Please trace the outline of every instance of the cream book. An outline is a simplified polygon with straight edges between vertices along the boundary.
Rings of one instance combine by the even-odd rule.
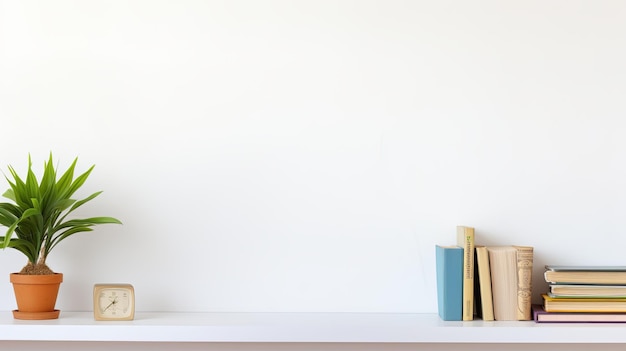
[[[464,321],[473,320],[474,312],[474,266],[475,244],[475,239],[474,228],[465,226],[457,226],[457,246],[464,248],[463,263],[463,304],[462,308]]]
[[[491,274],[494,316],[495,320],[532,320],[531,302],[532,292],[532,277],[533,247],[527,246],[489,246],[488,249]]]
[[[548,295],[551,297],[579,297],[583,298],[588,297],[592,298],[594,297],[598,298],[607,297],[621,297],[626,298],[626,285],[603,285],[581,284],[570,285],[568,284],[550,284]]]
[[[609,285],[626,285],[626,266],[571,266],[545,265],[546,270],[544,276],[546,282],[560,284],[586,284]]]

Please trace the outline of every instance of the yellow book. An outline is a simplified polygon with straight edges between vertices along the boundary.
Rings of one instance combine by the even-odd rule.
[[[475,297],[477,301],[476,307],[480,306],[480,312],[481,316],[484,321],[493,321],[494,319],[492,289],[491,274],[489,264],[489,260],[487,248],[481,245],[476,245],[476,254],[475,261],[477,276],[473,277],[478,280],[478,296]]]
[[[457,246],[464,248],[463,263],[463,306],[462,308],[464,321],[473,320],[474,310],[474,265],[475,239],[474,228],[463,226],[457,226]]]
[[[553,298],[546,294],[543,294],[544,304],[544,310],[547,312],[619,312],[621,313],[626,312],[626,298]]]

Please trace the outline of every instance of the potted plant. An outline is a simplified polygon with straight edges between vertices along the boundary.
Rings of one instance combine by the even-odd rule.
[[[102,191],[96,192],[81,200],[73,199],[74,193],[84,184],[95,165],[91,166],[87,171],[74,178],[74,172],[77,161],[77,157],[65,172],[57,179],[57,171],[53,164],[52,152],[44,166],[43,174],[39,182],[33,170],[30,154],[28,160],[28,170],[25,178],[20,177],[13,167],[8,166],[11,178],[5,175],[10,187],[2,196],[13,201],[0,203],[0,225],[7,227],[6,232],[0,238],[2,248],[10,247],[19,251],[27,257],[28,261],[19,273],[11,273],[10,277],[13,284],[18,309],[12,312],[15,319],[57,319],[60,311],[54,309],[59,286],[63,277],[63,273],[55,273],[47,266],[46,261],[51,251],[63,240],[77,233],[91,231],[96,224],[121,223],[118,219],[111,217],[96,217],[80,219],[67,217],[76,209],[98,196]],[[37,296],[39,290],[49,295]],[[45,306],[38,306],[41,302]]]

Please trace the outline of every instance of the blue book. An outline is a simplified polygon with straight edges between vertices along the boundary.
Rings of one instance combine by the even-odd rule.
[[[456,246],[446,246],[436,245],[437,298],[438,300],[438,313],[441,319],[448,321],[462,321],[463,289],[463,266],[464,268],[463,258],[464,248]]]

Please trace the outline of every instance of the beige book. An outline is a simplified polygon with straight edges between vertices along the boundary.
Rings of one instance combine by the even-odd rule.
[[[488,247],[489,258],[491,273],[494,316],[495,320],[531,320],[532,316],[531,309],[533,248],[528,246],[497,246],[495,247]]]
[[[517,312],[518,320],[532,320],[532,278],[533,256],[533,247],[527,246],[514,246],[517,251],[517,270],[518,274],[517,285],[517,298],[518,296]]]

